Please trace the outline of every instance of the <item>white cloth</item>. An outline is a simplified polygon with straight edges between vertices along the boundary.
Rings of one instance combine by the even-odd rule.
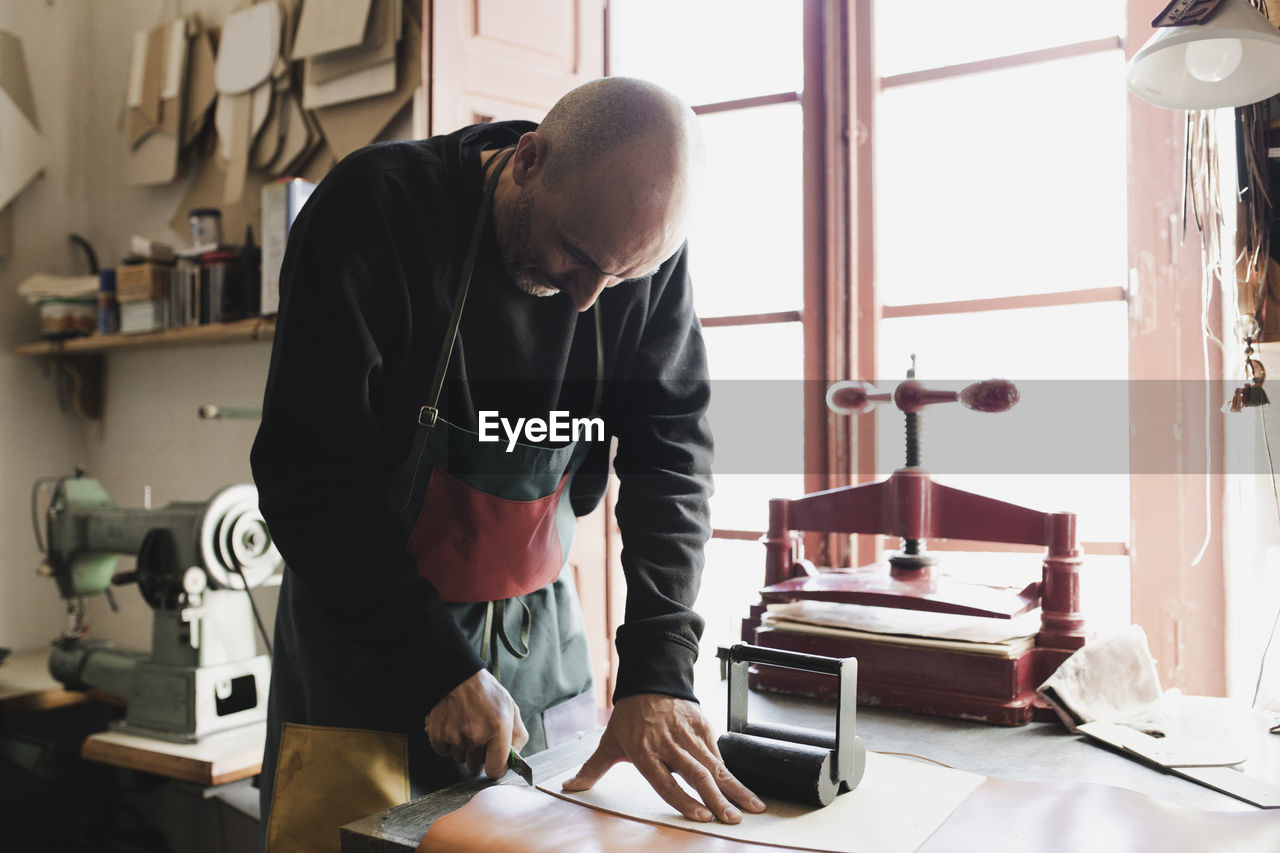
[[[1150,653],[1145,633],[1139,625],[1132,625],[1124,631],[1090,642],[1070,656],[1038,689],[1039,695],[1052,705],[1066,726],[1074,733],[1081,723],[1100,721],[1125,725],[1152,734],[1166,734],[1171,724],[1167,706],[1181,694],[1171,689],[1167,695],[1161,688],[1155,662]]]

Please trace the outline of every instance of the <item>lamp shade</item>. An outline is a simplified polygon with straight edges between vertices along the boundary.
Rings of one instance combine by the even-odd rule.
[[[1126,72],[1127,86],[1132,92],[1153,105],[1174,109],[1207,109],[1242,106],[1264,100],[1280,92],[1280,31],[1246,0],[1224,0],[1217,11],[1203,24],[1161,27],[1129,61]]]

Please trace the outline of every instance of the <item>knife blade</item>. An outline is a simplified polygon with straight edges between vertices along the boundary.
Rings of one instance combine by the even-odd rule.
[[[531,786],[533,785],[533,772],[531,766],[512,748],[509,753],[507,766]]]

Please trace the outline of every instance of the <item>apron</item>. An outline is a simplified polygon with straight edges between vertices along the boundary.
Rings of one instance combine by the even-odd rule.
[[[531,753],[574,738],[597,725],[588,646],[572,576],[563,572],[576,523],[567,493],[588,448],[581,440],[558,446],[516,443],[508,453],[508,441],[482,442],[478,434],[441,419],[437,408],[496,182],[511,152],[499,153],[474,226],[457,294],[411,451],[393,479],[386,500],[395,513],[419,573],[435,586],[461,631],[516,702],[530,738],[523,752]],[[265,849],[271,852],[339,850],[339,826],[468,777],[466,768],[434,753],[423,731],[426,709],[413,707],[390,687],[397,674],[372,671],[366,654],[340,638],[286,566],[277,618],[276,656],[269,699],[273,719],[323,718],[323,724],[269,726],[262,779]],[[598,409],[602,391],[603,353],[598,308],[595,312],[596,390],[592,416]]]

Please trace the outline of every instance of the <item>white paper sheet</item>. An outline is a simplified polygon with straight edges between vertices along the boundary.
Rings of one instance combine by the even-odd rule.
[[[767,611],[770,618],[876,633],[952,640],[975,643],[1000,643],[1032,637],[1040,630],[1041,614],[1038,608],[1008,619],[822,601],[804,600],[769,605]]]
[[[9,93],[0,89],[0,207],[7,206],[45,167],[47,160],[47,148],[40,133],[23,114]]]
[[[823,808],[805,807],[766,797],[767,811],[761,814],[744,813],[741,824],[702,823],[686,819],[662,800],[629,762],[614,766],[590,791],[578,793],[561,792],[561,783],[576,774],[576,768],[539,784],[542,790],[598,809],[633,818],[745,842],[789,846],[836,853],[910,853],[922,845],[986,777],[900,757],[868,753],[865,774],[857,789],[838,796],[832,804]]]

